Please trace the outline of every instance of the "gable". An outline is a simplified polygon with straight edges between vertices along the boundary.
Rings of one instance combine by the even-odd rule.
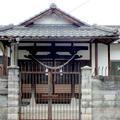
[[[38,24],[36,25],[41,24],[70,24],[72,23],[61,16],[59,15],[54,14],[56,13],[51,13],[53,14],[49,15],[42,17],[42,18],[35,21],[34,24]]]
[[[66,13],[59,9],[54,5],[54,7],[52,6],[47,10],[46,10],[43,12],[35,16],[30,19],[29,19],[19,25],[27,26],[35,24],[72,24],[80,27],[81,26],[86,25],[86,24],[80,21]]]

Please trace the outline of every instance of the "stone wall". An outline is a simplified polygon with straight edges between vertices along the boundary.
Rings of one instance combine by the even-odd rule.
[[[109,79],[110,80],[101,81],[97,79],[93,79],[92,84],[92,103],[93,107],[92,108],[92,120],[120,120],[120,80],[118,81],[113,80]]]
[[[87,67],[84,67],[82,70],[82,84],[81,89],[82,87],[81,108],[81,116],[82,120],[120,120],[120,80],[115,80],[111,79],[103,81],[98,79],[94,78],[91,77],[91,68]],[[10,91],[12,90],[16,91],[11,87],[10,88],[12,80],[11,82],[8,82],[8,79],[4,77],[0,78],[0,120],[8,120],[8,117],[14,116],[10,113],[11,109],[12,108],[8,109],[7,105],[11,106],[12,101],[10,100],[13,100],[9,97],[8,97],[7,93],[9,93],[9,96],[14,93]],[[18,72],[15,74],[17,75],[16,77],[11,74],[12,77],[8,78],[16,81],[12,82],[17,86],[18,82],[17,83]],[[15,110],[17,106],[17,108],[19,108],[17,103],[16,107],[14,104],[13,110]],[[18,96],[18,94],[19,93],[15,92],[13,97]],[[15,111],[16,113],[14,114],[18,115],[17,113],[19,112]],[[8,84],[6,83],[9,83],[9,89],[6,88],[8,88]],[[19,71],[17,69],[17,67],[15,71]],[[15,120],[18,120],[16,117]],[[11,120],[11,118],[9,119]],[[14,78],[16,79],[13,79]],[[18,87],[17,88],[18,90]],[[11,116],[8,116],[9,115]]]
[[[92,68],[88,66],[84,66],[86,67],[81,68],[82,73],[82,77],[81,82],[82,83],[81,86],[81,95],[82,93],[81,102],[81,120],[92,120],[92,76],[91,78],[92,72]]]
[[[7,78],[5,77],[0,77],[0,120],[7,120]]]

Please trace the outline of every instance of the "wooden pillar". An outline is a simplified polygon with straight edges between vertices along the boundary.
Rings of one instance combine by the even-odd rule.
[[[52,73],[49,69],[48,76],[48,120],[52,120]]]
[[[15,43],[15,49],[14,47],[15,51],[15,65],[19,66],[18,65],[18,43]]]
[[[11,67],[12,65],[16,65],[17,67],[18,54],[18,43],[11,43],[10,54],[10,63]]]
[[[71,90],[72,98],[76,97],[75,96],[75,76],[74,75],[70,75],[72,79],[71,84]],[[72,60],[72,70],[74,73],[74,62]]]
[[[95,43],[95,75],[98,75],[98,43]]]
[[[8,61],[8,49],[6,45],[4,46],[3,57],[3,75],[7,75],[7,71]]]
[[[14,43],[11,43],[10,46],[10,66],[14,65],[14,51],[15,53],[14,48]]]
[[[90,56],[90,67],[92,67],[92,43],[90,43],[89,46],[90,50],[89,48],[90,54],[89,52]]]
[[[110,75],[110,67],[111,69],[110,64],[110,44],[108,44],[108,75]]]

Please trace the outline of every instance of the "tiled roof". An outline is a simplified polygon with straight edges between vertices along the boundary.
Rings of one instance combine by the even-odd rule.
[[[16,26],[8,27],[4,28],[0,28],[0,36],[2,37],[6,36],[10,37],[8,36],[19,37],[17,36],[22,37],[30,37],[28,36],[37,37],[96,37],[111,36],[115,35],[116,31],[112,29],[113,30],[108,30],[107,28],[96,26],[84,26],[78,27],[70,25],[41,25],[37,26],[35,25],[30,27]]]
[[[117,29],[118,30],[119,38],[119,39],[114,42],[115,43],[120,43],[120,29],[120,25],[112,25],[110,26],[106,26],[109,27],[111,29]]]

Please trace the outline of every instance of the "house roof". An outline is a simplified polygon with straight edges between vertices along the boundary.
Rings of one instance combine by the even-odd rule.
[[[114,29],[118,30],[119,37],[118,40],[117,40],[113,43],[120,43],[120,25],[110,25],[106,27],[109,27],[109,29]]]
[[[85,26],[77,27],[69,25],[38,25],[37,27],[37,25],[32,27],[16,26],[10,27],[0,28],[3,30],[0,30],[0,36],[17,37],[102,37],[106,36],[107,37],[112,36],[116,34],[116,31],[108,30],[109,29],[104,29],[100,27],[94,26]]]
[[[112,41],[110,40],[113,38],[113,39],[117,39],[116,36],[118,36],[118,31],[115,29],[109,29],[109,27],[93,25],[92,26],[80,21],[66,13],[59,9],[54,5],[52,4],[50,8],[39,14],[20,24],[21,25],[13,26],[15,25],[4,26],[0,27],[0,37],[2,38],[6,37],[9,38],[13,37],[14,38],[18,37],[25,38],[31,37],[34,38],[38,37],[39,38],[81,38],[79,37],[86,38],[95,38],[95,39],[99,37],[100,38],[109,38],[111,37],[112,38],[108,40],[107,41],[108,43]],[[60,16],[68,21],[72,24],[68,24],[34,24],[35,22],[36,21],[44,17],[45,16],[53,14],[53,13]],[[102,42],[101,40],[100,42]]]

